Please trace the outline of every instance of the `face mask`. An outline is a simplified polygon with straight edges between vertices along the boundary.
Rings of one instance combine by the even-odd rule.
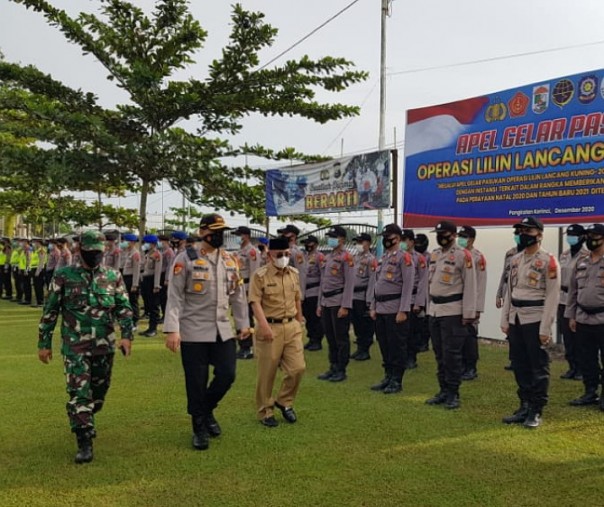
[[[204,241],[210,245],[214,248],[220,248],[224,243],[224,233],[221,229],[221,231],[215,231],[208,235],[204,237]]]
[[[150,249],[150,245],[146,243],[142,245],[142,251],[146,252]]]
[[[525,233],[521,234],[520,235],[519,241],[519,246],[521,246],[524,248],[530,247],[538,242],[538,240],[537,236],[533,236]]]
[[[163,250],[164,248],[164,247],[163,243],[158,243],[157,245],[157,249],[159,250]]]
[[[402,241],[400,244],[400,247],[401,251],[408,251],[408,243],[406,241]]]
[[[283,257],[275,259],[274,260],[274,264],[277,268],[282,269],[283,269],[289,265],[289,257]]]
[[[437,243],[442,247],[446,247],[452,243],[453,239],[452,235],[448,235],[441,233],[437,233]]]
[[[239,236],[235,236],[234,240],[234,244],[238,246],[240,246],[242,242],[242,238]]]
[[[357,245],[355,245],[350,248],[350,253],[353,255],[358,255],[362,251],[360,247]]]
[[[310,252],[314,251],[313,250],[313,247],[310,245],[306,244],[304,248],[305,248],[305,251]]]
[[[388,238],[383,238],[382,241],[382,245],[383,245],[385,249],[389,249],[393,246],[395,245],[395,240]]]
[[[593,251],[597,249],[602,245],[603,239],[598,239],[590,238],[588,237],[586,241],[586,246],[588,250]]]
[[[336,238],[328,237],[327,241],[327,245],[331,248],[335,248],[339,246],[339,242],[338,238]]]
[[[428,245],[426,244],[417,244],[416,242],[415,246],[415,250],[420,253],[423,254],[425,253],[428,247]]]
[[[93,269],[97,268],[101,263],[103,259],[103,252],[94,250],[92,251],[81,251],[82,258],[87,266]]]
[[[459,247],[466,249],[468,245],[468,238],[462,237],[458,237],[457,242]]]
[[[572,236],[567,236],[566,241],[569,246],[575,246],[579,244],[580,242],[580,237],[578,236],[574,236],[570,235]]]
[[[520,245],[520,235],[518,234],[514,234],[514,242],[517,244],[515,245]]]
[[[119,246],[121,249],[125,249],[127,248],[129,243],[127,242],[121,242],[119,245]]]

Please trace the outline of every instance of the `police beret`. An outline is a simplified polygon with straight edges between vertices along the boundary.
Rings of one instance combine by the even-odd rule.
[[[148,234],[143,237],[143,242],[146,243],[157,244],[158,242],[159,241],[157,236],[152,234]]]
[[[514,228],[521,227],[532,228],[536,228],[543,232],[544,228],[543,223],[539,219],[535,217],[530,216],[524,218],[519,222],[514,225]]]
[[[138,241],[138,236],[135,234],[132,233],[122,234],[122,240],[126,241],[130,241],[134,242]]]
[[[438,223],[437,224],[432,232],[440,233],[445,232],[449,232],[455,234],[457,233],[457,227],[453,222],[449,221],[442,221]]]
[[[576,236],[580,236],[584,234],[585,233],[585,229],[582,225],[578,224],[572,224],[567,227],[566,232],[567,235]]]
[[[171,238],[179,241],[186,240],[188,236],[186,232],[182,231],[173,231],[171,234]]]
[[[472,238],[476,238],[476,231],[474,227],[463,225],[465,226],[461,226],[458,232],[458,235],[463,237]]]
[[[259,244],[268,245],[270,240],[268,239],[270,238],[262,237],[258,239]]]

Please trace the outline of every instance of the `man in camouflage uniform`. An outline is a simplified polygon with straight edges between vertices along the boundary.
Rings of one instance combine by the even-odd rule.
[[[92,439],[96,436],[94,414],[101,410],[109,387],[116,344],[114,321],[117,320],[121,328],[122,339],[119,345],[124,355],[130,355],[132,335],[132,312],[126,296],[124,283],[119,272],[100,265],[102,260],[104,235],[95,231],[87,231],[82,236],[81,253],[83,262],[81,267],[67,267],[57,270],[51,282],[50,292],[39,327],[38,356],[43,363],[48,363],[52,358],[52,336],[60,312],[62,316],[61,335],[68,396],[67,411],[72,431],[77,435],[78,451],[75,457],[76,463],[90,462],[93,458]]]

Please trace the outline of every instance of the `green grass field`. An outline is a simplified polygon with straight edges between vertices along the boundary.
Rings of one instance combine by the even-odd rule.
[[[544,415],[544,424],[537,431],[503,425],[499,420],[517,407],[513,374],[502,370],[507,360],[507,349],[487,344],[481,347],[480,378],[462,386],[462,410],[452,412],[423,404],[437,390],[433,352],[421,354],[419,368],[406,374],[403,394],[388,396],[367,389],[381,377],[379,351],[374,347],[372,361],[350,364],[348,382],[333,385],[314,378],[327,367],[326,350],[307,354],[308,369],[296,405],[300,422],[268,430],[256,422],[254,405],[255,361],[238,362],[238,378],[216,413],[224,433],[203,453],[190,449],[190,421],[186,411],[183,376],[179,357],[166,350],[161,339],[137,338],[131,358],[116,357],[112,386],[104,411],[97,417],[98,437],[95,441],[95,461],[88,465],[74,465],[75,440],[69,430],[64,407],[66,399],[57,335],[53,364],[44,366],[36,357],[37,321],[40,311],[0,301],[0,506],[390,506],[604,506],[604,413],[594,408],[569,408],[567,401],[582,393],[582,383],[559,380],[565,364],[553,362],[550,403]]]

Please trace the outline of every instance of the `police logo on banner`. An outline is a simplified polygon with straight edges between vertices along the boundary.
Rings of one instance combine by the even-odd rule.
[[[522,92],[518,91],[508,102],[509,114],[511,118],[516,118],[525,116],[527,111],[530,100],[528,96]]]
[[[486,121],[490,123],[497,121],[501,121],[505,119],[507,115],[507,108],[505,104],[501,100],[497,98],[488,106],[485,113],[485,117]]]
[[[598,87],[598,78],[594,75],[590,75],[582,78],[579,82],[578,88],[579,90],[578,100],[583,104],[587,104],[591,102],[595,99]]]
[[[549,105],[549,94],[550,88],[549,84],[545,84],[533,87],[532,108],[533,112],[537,114],[541,114],[546,111]]]
[[[572,98],[574,94],[574,84],[568,79],[562,79],[555,84],[552,93],[552,101],[560,107],[562,107],[569,103]]]

